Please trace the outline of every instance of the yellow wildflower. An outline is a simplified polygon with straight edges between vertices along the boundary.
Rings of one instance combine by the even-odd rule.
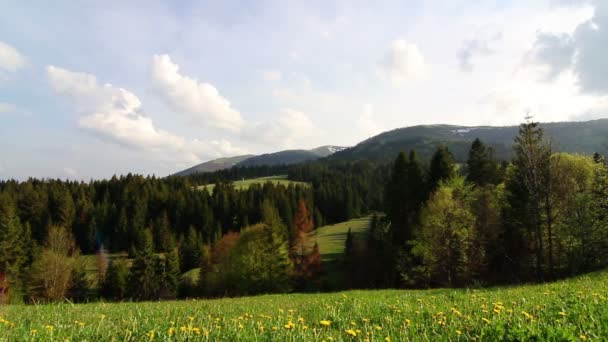
[[[358,335],[357,334],[356,331],[352,330],[353,329],[349,329],[345,331],[347,335],[354,337]]]
[[[321,325],[326,326],[330,326],[331,322],[332,321],[326,320],[321,320],[320,323]]]
[[[295,325],[293,322],[289,321],[288,323],[283,326],[287,329],[292,329],[296,326]]]

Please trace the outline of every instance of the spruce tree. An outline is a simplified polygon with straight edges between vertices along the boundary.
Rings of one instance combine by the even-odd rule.
[[[451,153],[446,146],[442,145],[437,147],[437,148],[431,159],[430,165],[429,169],[428,180],[429,191],[432,192],[436,190],[438,186],[441,181],[450,179],[456,175],[455,164],[453,157]]]
[[[480,139],[476,138],[471,146],[466,164],[467,164],[467,181],[475,184],[479,186],[482,186],[490,184],[495,184],[497,180],[498,166],[493,157],[492,149],[485,146]]]

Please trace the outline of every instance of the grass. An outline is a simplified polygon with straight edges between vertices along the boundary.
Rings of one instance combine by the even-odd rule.
[[[323,263],[338,260],[344,252],[345,242],[349,228],[354,238],[360,238],[364,236],[369,228],[371,220],[371,216],[370,216],[342,222],[337,224],[320,227],[315,230],[312,235],[311,240],[312,243],[317,242],[319,246],[319,250]]]
[[[0,306],[0,341],[75,340],[101,341],[120,340],[145,340],[168,341],[176,340],[275,341],[401,341],[411,340],[434,341],[496,340],[517,341],[559,341],[608,340],[608,272],[604,271],[554,283],[476,290],[458,289],[350,291],[338,293],[271,295],[232,299],[136,303],[57,304],[34,306]]]
[[[287,179],[287,175],[280,175],[276,176],[273,176],[256,178],[252,179],[244,179],[240,181],[234,181],[233,184],[236,190],[245,190],[249,188],[253,184],[264,184],[268,182],[278,185],[288,186],[291,184],[296,185],[309,186],[309,184],[305,182],[293,181]],[[198,189],[207,189],[207,191],[212,192],[216,184],[209,184],[207,185],[199,186]]]

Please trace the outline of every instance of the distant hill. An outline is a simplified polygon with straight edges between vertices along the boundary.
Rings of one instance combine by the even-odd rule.
[[[294,164],[326,157],[332,154],[345,149],[344,147],[332,146],[324,146],[310,150],[288,150],[256,156],[243,161],[237,164],[239,166],[260,166],[287,165]]]
[[[234,166],[258,166],[289,165],[321,158],[326,157],[336,152],[344,150],[346,147],[328,145],[309,150],[288,150],[256,156],[257,155],[245,155],[226,158],[221,158],[205,162],[174,174],[176,176],[185,176],[198,173],[212,172],[230,168]]]
[[[428,158],[433,152],[437,145],[443,144],[447,146],[454,155],[457,162],[466,160],[470,144],[475,138],[479,138],[487,144],[494,148],[496,157],[500,159],[507,159],[511,157],[513,141],[518,131],[518,126],[508,126],[502,127],[480,126],[430,125],[401,128],[382,133],[360,143],[353,147],[337,152],[328,158],[332,160],[389,160],[393,158],[401,151],[416,150],[422,158]],[[555,151],[590,154],[597,152],[605,155],[608,154],[608,119],[601,119],[584,122],[571,122],[545,123],[541,125],[552,142]]]
[[[240,156],[231,157],[225,158],[221,158],[202,163],[187,169],[179,172],[174,175],[178,176],[185,176],[198,173],[212,172],[233,167],[235,165],[247,159],[254,157],[256,155],[242,155]]]

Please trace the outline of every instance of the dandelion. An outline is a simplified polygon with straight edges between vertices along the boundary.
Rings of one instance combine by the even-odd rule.
[[[375,329],[379,331],[382,330],[382,327],[377,325],[376,324]]]
[[[357,335],[356,331],[351,329],[349,329],[345,331],[347,335],[354,337],[358,336]]]
[[[169,328],[167,332],[169,336],[172,336],[176,332],[175,328],[171,327],[172,328]]]
[[[586,341],[587,339],[586,335],[582,334],[578,337],[583,341]]]
[[[456,334],[459,336],[463,334],[462,333],[460,330],[456,330]]]
[[[486,318],[482,318],[482,319],[485,323],[489,324],[492,322],[490,320]]]
[[[324,326],[329,326],[331,325],[331,321],[327,320],[322,320],[321,319],[320,324]]]
[[[390,342],[391,341],[390,336],[386,336],[388,337],[385,337],[385,342]]]
[[[522,311],[522,313],[527,319],[532,320],[535,318],[532,315],[525,311]]]
[[[296,326],[295,325],[293,322],[289,321],[288,323],[284,325],[285,329],[292,329]]]
[[[407,326],[408,324],[408,327],[411,323],[411,320],[407,319],[404,320],[406,321],[404,321]]]

